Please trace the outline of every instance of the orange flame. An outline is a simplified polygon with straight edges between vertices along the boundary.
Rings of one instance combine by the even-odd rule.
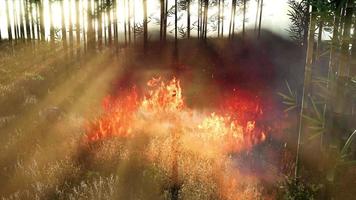
[[[145,116],[144,121],[153,121],[171,117],[177,120],[171,125],[179,127],[189,126],[188,130],[194,130],[188,134],[196,134],[202,139],[209,142],[217,141],[222,142],[224,151],[235,152],[250,148],[254,145],[265,140],[266,136],[264,132],[256,126],[256,121],[252,118],[257,118],[262,112],[260,106],[250,102],[233,99],[228,99],[228,105],[219,114],[215,113],[208,114],[200,113],[199,120],[195,120],[191,114],[191,110],[184,105],[182,90],[180,85],[180,81],[175,78],[167,82],[162,81],[161,78],[153,78],[147,82],[148,92],[144,97],[140,99],[135,89],[122,97],[116,98],[110,96],[106,97],[103,101],[104,114],[92,122],[87,127],[87,140],[94,141],[114,136],[123,137],[128,137],[135,133],[135,130],[140,129],[138,121],[142,120],[142,115]]]

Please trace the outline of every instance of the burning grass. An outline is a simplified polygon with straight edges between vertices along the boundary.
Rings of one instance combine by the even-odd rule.
[[[185,199],[256,199],[261,198],[258,179],[250,175],[240,173],[234,162],[236,162],[231,155],[247,152],[266,139],[266,133],[257,121],[263,113],[261,106],[258,101],[247,100],[236,95],[226,99],[216,108],[208,111],[189,108],[184,102],[183,92],[179,80],[174,78],[166,82],[160,78],[153,78],[147,82],[144,92],[140,96],[137,88],[133,88],[117,97],[109,96],[103,100],[103,114],[96,119],[87,124],[85,142],[89,147],[99,143],[105,143],[99,148],[94,148],[89,155],[98,163],[104,163],[110,160],[117,160],[117,163],[132,163],[133,158],[138,159],[144,169],[154,168],[156,173],[160,174],[159,180],[154,181],[162,190],[168,191],[177,185],[179,189],[179,196]]]

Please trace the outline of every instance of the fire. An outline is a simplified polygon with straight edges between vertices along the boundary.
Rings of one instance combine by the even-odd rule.
[[[147,161],[157,166],[166,174],[173,177],[176,182],[184,182],[185,187],[201,187],[195,183],[214,185],[218,194],[226,199],[246,199],[244,182],[251,186],[251,182],[246,183],[247,178],[239,174],[229,156],[233,153],[249,150],[255,145],[262,142],[266,139],[265,133],[257,122],[263,113],[258,101],[250,100],[238,95],[225,98],[220,107],[210,112],[190,108],[185,104],[180,81],[175,78],[169,81],[164,81],[160,78],[153,78],[147,82],[146,91],[141,98],[135,88],[117,97],[109,96],[103,100],[103,115],[89,123],[87,127],[86,141],[91,142],[110,139],[112,137],[129,139],[134,140],[138,138],[148,138],[146,145],[141,145],[142,153]]]
[[[265,140],[266,136],[264,132],[260,128],[256,127],[256,120],[262,114],[262,110],[259,105],[252,101],[241,100],[237,97],[229,98],[223,103],[222,109],[218,109],[217,112],[207,113],[202,112],[193,114],[195,111],[187,107],[184,103],[180,81],[175,78],[166,82],[159,77],[151,79],[147,83],[147,92],[141,99],[134,88],[124,95],[117,97],[108,96],[103,101],[103,106],[104,114],[87,125],[87,139],[90,141],[96,141],[114,136],[121,137],[129,137],[133,134],[137,134],[144,126],[149,127],[159,121],[162,130],[165,130],[164,126],[177,127],[186,130],[184,134],[191,134],[206,142],[211,142],[223,144],[222,149],[229,152],[235,152],[251,148],[252,146]]]

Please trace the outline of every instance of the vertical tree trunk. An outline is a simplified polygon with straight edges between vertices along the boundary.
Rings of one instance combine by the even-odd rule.
[[[40,16],[40,23],[41,39],[43,41],[45,41],[45,32],[44,17],[44,6],[42,1],[39,1],[40,13],[39,12]]]
[[[147,0],[143,0],[143,27],[144,31],[143,29],[143,34],[144,38],[143,36],[144,49],[146,49],[147,45],[148,37],[148,26],[147,22],[148,24],[147,17]]]
[[[49,11],[50,19],[50,41],[52,46],[54,44],[55,36],[54,24],[53,15],[54,14],[56,13],[53,13],[52,4],[51,0],[50,2],[49,0],[49,9],[50,13]]]
[[[338,8],[336,8],[334,16],[333,31],[332,41],[330,49],[329,64],[329,68],[328,70],[330,75],[334,76],[337,68],[337,49],[336,47],[339,43],[339,27],[340,21],[341,5],[337,4],[336,7]]]
[[[260,14],[259,19],[258,34],[258,40],[260,38],[261,32],[262,19],[263,11],[263,0],[261,0],[260,7]]]
[[[38,3],[38,2],[37,0],[35,4],[36,10],[36,19],[37,23],[36,23],[37,39],[40,40],[41,38],[41,31],[40,20],[41,22],[40,17],[40,7]]]
[[[310,95],[311,86],[312,74],[313,54],[314,46],[314,42],[316,14],[316,9],[313,5],[313,7],[310,19],[308,35],[307,51],[305,68],[304,77],[304,81],[302,99],[300,114],[299,119],[299,128],[298,133],[297,150],[296,154],[295,173],[295,178],[299,178],[300,174],[300,164],[302,152],[302,148],[301,146],[303,139],[303,138],[305,131],[304,121],[305,109],[308,107],[307,100]],[[261,0],[261,5],[263,2],[263,0]]]
[[[218,39],[220,36],[220,28],[221,14],[221,0],[218,0],[218,28],[217,26],[218,32]]]
[[[76,0],[76,6],[75,4],[76,10],[76,44],[77,52],[77,56],[79,56],[80,52],[80,41],[81,39],[80,34],[81,30],[80,23],[80,5],[79,0]]]
[[[93,24],[92,1],[90,0],[88,1],[87,18],[88,27],[87,30],[87,47],[89,52],[93,50],[95,45],[94,44],[95,36],[93,28],[94,24]]]
[[[111,17],[112,9],[112,1],[108,0],[107,0],[107,4],[110,5],[107,10],[108,16],[108,36],[109,44],[111,47],[112,43],[112,15]]]
[[[255,24],[254,28],[255,34],[257,30],[258,19],[260,4],[260,0],[257,0],[257,5],[256,6],[257,10],[256,8]]]
[[[204,39],[208,38],[207,37],[208,27],[208,14],[209,4],[209,0],[205,0],[204,16],[205,25],[204,26],[204,30],[205,28],[204,33]]]
[[[74,51],[74,37],[73,28],[72,11],[72,4],[71,0],[69,2],[69,12],[68,16],[69,20],[69,40],[70,52],[70,56],[73,57]]]
[[[243,32],[242,33],[244,39],[245,36],[245,28],[246,14],[246,0],[243,0]]]
[[[178,28],[177,24],[178,20],[177,15],[178,17],[177,13],[178,15],[177,11],[178,13],[178,5],[177,0],[175,0],[175,16],[174,14],[175,18],[175,26],[174,30],[175,36],[175,47],[177,43],[177,39],[178,35],[177,32]]]
[[[118,48],[118,31],[117,16],[117,1],[115,0],[112,1],[113,5],[113,9],[114,25],[114,40],[115,48]]]
[[[35,21],[33,15],[33,13],[36,9],[36,7],[34,3],[31,3],[31,0],[29,5],[30,7],[30,13],[29,13],[31,17],[31,27],[32,35],[32,39],[36,39],[35,32]]]
[[[344,30],[342,38],[341,55],[338,73],[339,76],[346,76],[349,74],[348,71],[348,66],[350,58],[349,47],[349,45],[351,41],[350,34],[352,21],[353,9],[352,0],[348,0],[346,7],[346,10],[344,24]]]
[[[24,2],[22,1],[20,1],[20,20],[19,18],[20,24],[20,31],[21,35],[20,33],[22,39],[25,39],[27,35],[26,34],[25,30],[24,17],[24,12],[23,14],[24,6]]]
[[[133,39],[135,44],[136,42],[136,36],[137,38],[136,31],[136,22],[135,15],[136,17],[135,11],[136,13],[135,8],[136,8],[135,1],[133,1],[133,25],[132,23],[133,29]]]
[[[125,47],[127,44],[127,16],[126,12],[127,14],[126,9],[126,0],[123,0],[123,6],[124,10],[123,8],[124,14],[124,33],[125,43]]]
[[[198,19],[197,32],[198,38],[200,38],[201,26],[201,22],[200,18],[201,14],[201,1],[203,0],[197,0],[198,2],[198,9],[197,13],[198,15]]]
[[[187,37],[190,38],[191,22],[191,17],[190,6],[191,0],[187,0]]]
[[[25,2],[25,17],[26,29],[27,39],[30,40],[31,40],[31,35],[30,22],[29,18],[30,20],[30,4],[29,0],[24,0]]]
[[[225,5],[224,0],[222,0],[222,11],[221,22],[222,20],[221,27],[221,37],[224,37],[224,20],[225,22],[224,17],[224,11]]]
[[[11,41],[13,39],[12,35],[11,20],[10,22],[9,7],[10,9],[9,2],[11,1],[7,1],[6,6],[6,11],[7,23],[8,39]]]
[[[322,19],[318,19],[320,20],[318,24],[318,37],[316,51],[316,61],[319,61],[320,57],[321,48],[322,40],[323,25],[323,21]]]
[[[102,17],[103,13],[102,8],[102,0],[100,0],[96,3],[98,3],[97,6],[98,22],[98,47],[100,51],[102,48],[103,43],[102,38],[103,29],[102,26],[103,22],[102,21]]]
[[[232,0],[231,9],[230,23],[229,28],[229,38],[233,38],[234,33],[235,19],[236,2],[236,0]]]
[[[167,25],[168,17],[168,0],[165,0],[165,7],[164,22],[164,33],[163,40],[166,41],[167,33],[167,27],[168,23]]]
[[[161,42],[163,38],[163,34],[164,18],[164,6],[165,8],[164,3],[165,1],[164,0],[160,0],[160,40]]]
[[[130,2],[132,1],[128,0],[127,6],[128,14],[128,34],[129,44],[131,44],[131,4]]]
[[[62,23],[61,32],[62,38],[63,48],[66,55],[67,52],[67,39],[66,35],[67,33],[65,21],[65,11],[64,0],[61,0],[61,19]]]

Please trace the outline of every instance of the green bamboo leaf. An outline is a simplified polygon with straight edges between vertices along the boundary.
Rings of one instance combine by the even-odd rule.
[[[350,135],[341,151],[341,155],[344,155],[350,146],[353,141],[356,137],[356,130],[354,130],[354,132]]]
[[[297,105],[293,105],[295,106],[292,106],[284,110],[284,112],[287,112],[297,107]]]
[[[319,132],[312,135],[313,136],[308,137],[308,140],[312,140],[316,138],[322,134],[322,132]]]
[[[303,115],[303,119],[304,118],[312,122],[320,124],[319,123],[321,122],[317,119],[315,119],[309,116],[305,115]]]
[[[312,97],[310,95],[310,100],[311,100],[314,111],[318,119],[321,119],[321,115],[319,111],[318,112],[318,108],[317,108],[315,103]]]
[[[295,104],[295,102],[285,101],[281,102],[286,105],[294,106]]]
[[[281,96],[285,99],[287,100],[294,101],[294,99],[280,92],[276,93]]]

